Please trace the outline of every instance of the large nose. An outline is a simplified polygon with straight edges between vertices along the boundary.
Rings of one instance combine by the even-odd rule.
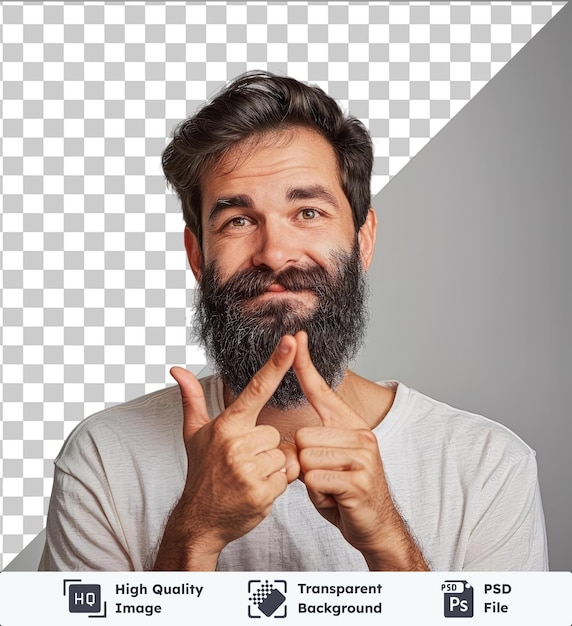
[[[255,267],[271,270],[277,272],[289,265],[296,264],[300,260],[301,252],[299,243],[294,233],[290,233],[284,223],[279,220],[268,219],[259,228],[252,257],[252,262]]]

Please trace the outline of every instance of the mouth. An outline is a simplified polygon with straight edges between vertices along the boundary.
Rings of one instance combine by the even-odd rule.
[[[284,297],[293,296],[302,296],[307,297],[308,293],[313,293],[311,290],[302,288],[303,289],[290,289],[278,283],[273,283],[263,292],[259,294],[259,298],[274,298],[282,296]]]
[[[265,293],[283,293],[289,291],[287,288],[282,285],[278,283],[274,283],[270,285]]]
[[[309,306],[314,306],[314,294],[311,290],[305,289],[298,289],[292,290],[278,283],[273,283],[262,292],[244,301],[243,306],[248,309],[273,303],[292,307],[293,306],[297,309],[305,310]]]

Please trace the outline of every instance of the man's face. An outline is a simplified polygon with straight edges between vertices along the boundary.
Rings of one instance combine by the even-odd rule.
[[[375,220],[372,212],[356,237],[351,209],[340,184],[335,154],[328,142],[315,132],[305,129],[295,129],[235,146],[211,173],[204,177],[202,187],[202,211],[203,243],[202,256],[195,238],[187,230],[186,241],[190,263],[201,286],[197,312],[197,321],[208,351],[224,381],[237,395],[267,359],[283,334],[307,330],[311,355],[316,366],[330,385],[337,386],[361,339],[365,325],[365,293],[363,270],[369,263],[373,249]],[[288,408],[304,400],[294,373],[290,372],[270,403],[281,408]]]

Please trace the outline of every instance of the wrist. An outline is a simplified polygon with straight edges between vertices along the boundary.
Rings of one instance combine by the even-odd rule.
[[[416,571],[429,571],[429,568],[417,547],[415,553],[411,552],[404,554],[396,552],[388,552],[363,554],[370,571],[407,571],[411,572]]]
[[[153,569],[157,571],[215,571],[220,553],[224,544],[210,533],[203,530],[197,531],[197,525],[189,523],[189,519],[176,507],[166,525]]]
[[[370,538],[367,544],[361,551],[368,565],[369,571],[429,571],[429,568],[415,540],[402,517],[394,506],[386,508],[386,517],[378,524],[375,536]]]
[[[425,560],[421,551],[412,537],[408,532],[404,526],[401,532],[397,532],[385,537],[369,549],[361,551],[364,557],[370,571],[429,571],[429,568]]]
[[[172,535],[166,531],[161,542],[153,570],[158,571],[215,571],[217,566],[220,550],[209,548],[207,544],[195,539],[191,535],[184,536],[180,534]]]
[[[217,566],[219,553],[203,553],[188,547],[163,546],[162,542],[152,571],[215,571]]]

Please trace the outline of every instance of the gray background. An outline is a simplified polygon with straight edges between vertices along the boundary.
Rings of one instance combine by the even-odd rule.
[[[551,570],[572,570],[572,474],[570,398],[572,371],[572,121],[572,5],[568,4],[377,196],[374,203],[379,215],[378,246],[371,274],[374,289],[372,321],[366,348],[356,368],[370,377],[396,378],[447,403],[494,418],[517,432],[536,451],[547,524]]]
[[[180,208],[164,185],[159,157],[173,126],[225,82],[246,69],[262,68],[318,83],[370,128],[376,145],[373,191],[378,192],[562,6],[562,2],[268,2],[115,2],[0,2],[1,100],[0,333],[0,568],[7,563],[43,529],[51,487],[53,460],[66,436],[85,415],[172,383],[167,371],[172,364],[185,365],[196,372],[204,366],[204,354],[187,340],[186,322],[193,305],[194,280],[186,269]],[[385,376],[397,376],[388,359]]]

